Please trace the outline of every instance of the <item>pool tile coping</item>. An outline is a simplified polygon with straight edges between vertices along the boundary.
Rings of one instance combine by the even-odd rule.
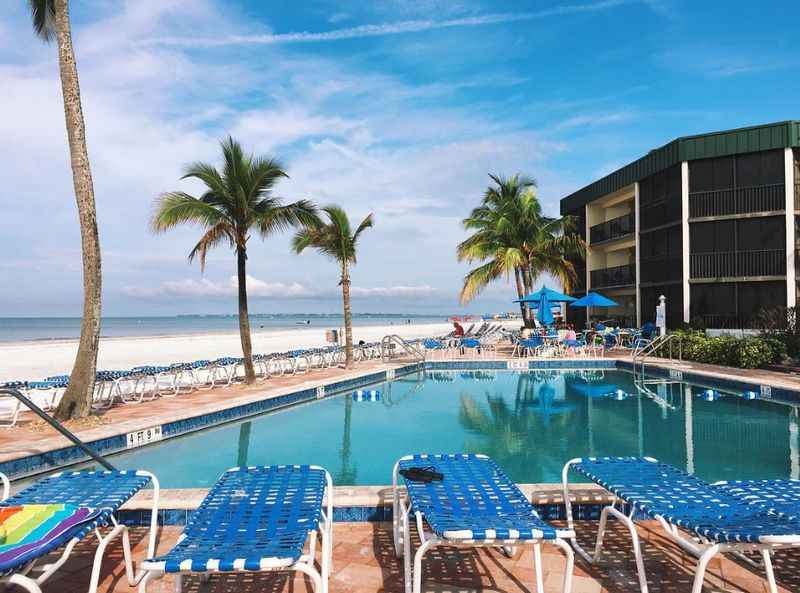
[[[363,522],[390,521],[392,517],[392,494],[390,486],[334,486],[334,522]],[[207,489],[165,489],[161,491],[158,518],[159,525],[185,525],[190,515],[200,504],[207,493]],[[524,495],[534,506],[541,517],[546,520],[562,520],[566,518],[561,484],[518,484]],[[598,520],[603,507],[615,501],[614,497],[598,485],[581,483],[571,487],[571,498],[575,518],[579,520]],[[142,490],[122,506],[118,514],[119,521],[129,526],[149,526],[153,490]]]

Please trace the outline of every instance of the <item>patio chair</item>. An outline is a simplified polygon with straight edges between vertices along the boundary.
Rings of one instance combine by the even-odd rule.
[[[159,483],[153,474],[145,471],[74,471],[54,474],[37,482],[8,499],[9,483],[5,475],[0,474],[3,484],[3,500],[0,504],[0,510],[38,507],[42,505],[48,506],[51,516],[43,525],[51,528],[46,538],[40,529],[35,542],[27,541],[19,546],[5,546],[0,558],[0,585],[15,585],[31,593],[41,593],[40,586],[66,562],[76,544],[94,532],[98,540],[90,580],[89,593],[97,591],[104,552],[111,541],[121,536],[127,579],[131,586],[135,586],[144,573],[134,573],[127,527],[117,522],[115,512],[137,492],[152,482],[153,491],[148,548],[148,556],[155,552],[159,495]],[[54,561],[40,566],[36,565],[44,556],[62,548],[62,554]],[[106,535],[102,535],[100,527],[112,527]],[[38,570],[39,574],[34,578],[31,573]]]
[[[442,546],[497,547],[507,550],[518,545],[532,545],[534,552],[536,589],[538,593],[543,593],[541,543],[548,543],[561,548],[566,556],[566,566],[562,592],[570,593],[575,555],[565,540],[574,537],[574,532],[555,528],[542,520],[520,490],[493,460],[485,455],[469,454],[423,455],[406,455],[396,463],[393,472],[393,531],[396,554],[404,558],[406,593],[420,593],[422,582],[422,559],[432,547]],[[398,482],[399,472],[416,467],[431,468],[442,475],[444,479],[425,482],[404,478],[408,498],[402,496]],[[414,556],[412,569],[411,546],[411,515],[415,518],[417,532],[421,543]],[[426,523],[431,531],[425,529]]]
[[[423,345],[426,356],[429,351],[432,359],[435,353],[440,353],[443,357],[448,349],[446,345],[442,342],[431,338],[424,340]]]
[[[482,345],[480,340],[476,338],[462,338],[459,344],[459,350],[461,355],[465,357],[468,351],[474,358],[481,356],[482,350]]]
[[[572,529],[574,522],[569,494],[568,475],[571,469],[600,485],[616,497],[614,504],[605,507],[601,514],[594,554],[584,550],[573,536],[572,545],[583,558],[592,563],[598,562],[602,556],[605,527],[609,514],[620,521],[628,528],[635,557],[640,588],[643,593],[648,591],[645,569],[635,523],[638,513],[659,522],[670,539],[682,549],[698,559],[692,592],[701,593],[708,562],[719,553],[760,552],[770,592],[778,593],[769,552],[778,548],[800,546],[800,520],[768,509],[724,488],[707,483],[678,469],[648,457],[609,457],[602,458],[573,459],[564,466],[562,477],[568,525]],[[622,504],[630,505],[625,513]]]
[[[332,479],[322,467],[298,465],[274,465],[255,467],[237,467],[227,470],[211,489],[197,510],[193,512],[177,544],[166,554],[146,560],[141,567],[146,573],[139,586],[140,593],[145,593],[148,582],[169,573],[176,575],[176,592],[181,590],[182,575],[192,573],[209,574],[278,571],[298,571],[310,576],[317,593],[327,593],[332,554]],[[314,565],[317,532],[322,539],[320,571]],[[305,552],[306,541],[310,544]]]

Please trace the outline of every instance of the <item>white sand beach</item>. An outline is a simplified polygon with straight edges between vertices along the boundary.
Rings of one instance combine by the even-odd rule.
[[[113,370],[148,364],[159,365],[201,359],[213,359],[225,356],[241,356],[241,349],[238,332],[224,333],[142,337],[123,337],[105,338],[101,340],[98,361],[98,369]],[[71,369],[78,343],[76,339],[66,340],[14,342],[0,343],[0,382],[12,380],[38,380],[54,374],[68,374]],[[254,353],[265,353],[325,345],[325,328],[308,328],[264,330],[254,330],[252,336]],[[404,338],[426,337],[446,334],[452,330],[452,325],[445,323],[406,324],[375,326],[357,326],[353,328],[354,341],[377,341],[387,334],[396,334]],[[520,324],[516,321],[512,325]]]

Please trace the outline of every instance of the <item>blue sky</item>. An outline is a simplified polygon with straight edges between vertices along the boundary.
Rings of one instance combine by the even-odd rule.
[[[73,0],[74,35],[97,199],[103,256],[105,310],[109,315],[235,312],[235,258],[223,248],[210,256],[205,276],[185,259],[199,232],[191,227],[154,238],[146,227],[154,198],[162,191],[199,188],[178,178],[191,160],[218,160],[218,139],[231,132],[254,152],[280,157],[292,178],[277,187],[281,196],[342,204],[356,219],[374,211],[377,227],[364,236],[359,263],[353,274],[356,311],[441,311],[510,309],[511,286],[499,283],[465,309],[457,305],[457,292],[466,268],[454,260],[455,244],[465,237],[459,222],[478,202],[492,172],[508,175],[521,171],[537,178],[544,209],[556,215],[559,198],[676,136],[800,117],[800,65],[795,32],[785,24],[796,3],[642,1],[512,2],[465,0],[286,1],[282,0]],[[67,154],[55,48],[41,43],[31,34],[25,2],[5,2],[0,9],[0,170],[3,179],[0,258],[0,315],[79,315],[81,299],[79,236]],[[316,255],[289,255],[289,234],[251,245],[249,267],[253,311],[339,311],[336,266]]]

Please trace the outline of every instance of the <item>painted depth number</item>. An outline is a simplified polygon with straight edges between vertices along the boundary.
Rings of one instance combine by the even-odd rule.
[[[144,445],[162,440],[162,428],[160,425],[136,431],[126,434],[126,445],[127,449],[137,448]]]

